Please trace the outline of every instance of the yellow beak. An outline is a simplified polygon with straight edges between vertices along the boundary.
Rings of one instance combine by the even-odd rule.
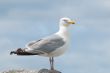
[[[67,23],[71,24],[75,24],[75,22],[74,21],[70,21]]]

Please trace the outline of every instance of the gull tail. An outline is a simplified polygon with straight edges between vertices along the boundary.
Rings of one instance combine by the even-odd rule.
[[[30,53],[25,51],[24,49],[19,48],[15,51],[11,51],[10,54],[10,55],[15,54],[23,56],[24,54],[24,56],[29,55],[39,55],[39,53]]]

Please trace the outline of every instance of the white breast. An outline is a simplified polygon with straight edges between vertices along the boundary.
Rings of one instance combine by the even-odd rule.
[[[50,57],[56,57],[61,55],[65,53],[68,48],[68,44],[66,43],[65,45],[59,48],[48,55]]]
[[[56,57],[61,55],[65,53],[67,50],[69,46],[69,36],[65,34],[57,33],[55,33],[64,39],[65,43],[63,46],[54,51],[47,56],[52,57]]]

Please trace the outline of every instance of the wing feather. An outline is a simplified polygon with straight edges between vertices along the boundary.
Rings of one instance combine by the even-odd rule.
[[[58,48],[62,47],[65,43],[63,39],[62,37],[61,39],[61,37],[57,35],[54,35],[40,40],[39,41],[35,41],[28,44],[27,47],[31,49],[31,51],[35,51],[33,52],[38,51],[48,53],[52,52]]]

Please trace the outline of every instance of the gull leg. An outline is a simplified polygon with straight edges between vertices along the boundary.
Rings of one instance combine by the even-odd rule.
[[[54,58],[53,57],[49,57],[50,66],[51,68],[49,69],[54,70]]]
[[[52,67],[52,61],[50,56],[49,58],[50,66],[50,70]]]
[[[54,70],[54,58],[52,56],[52,66],[51,70]]]

